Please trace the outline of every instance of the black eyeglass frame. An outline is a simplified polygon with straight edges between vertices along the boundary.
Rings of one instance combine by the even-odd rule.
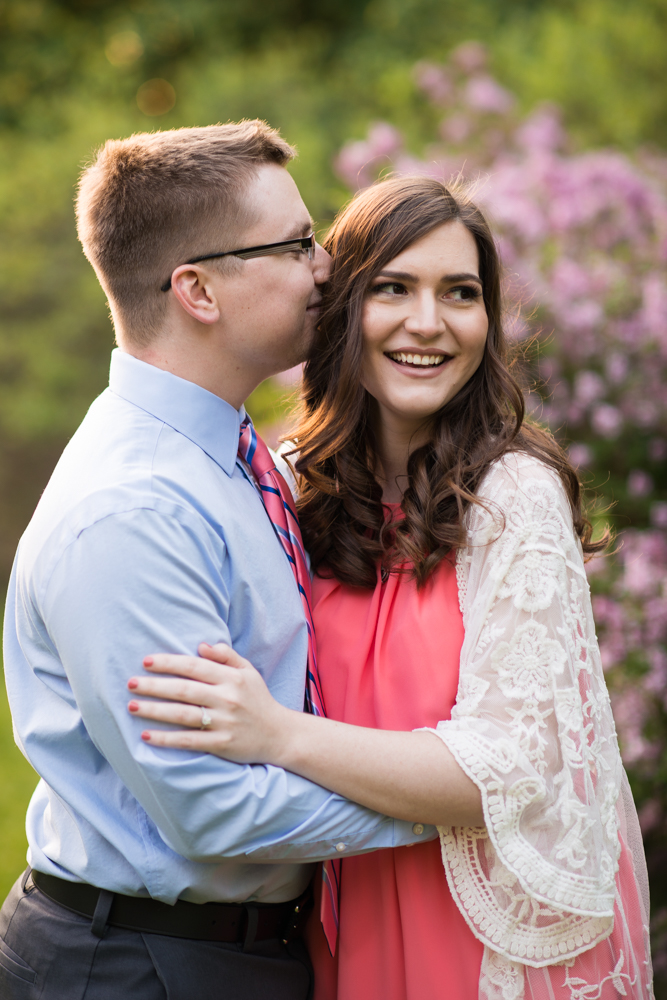
[[[308,236],[255,247],[202,255],[183,263],[188,264],[194,264],[205,260],[224,257],[233,255],[245,260],[263,256],[297,251],[306,252],[309,260],[313,260],[315,251],[315,237],[312,233]],[[160,291],[167,292],[171,286],[171,277],[162,285]]]

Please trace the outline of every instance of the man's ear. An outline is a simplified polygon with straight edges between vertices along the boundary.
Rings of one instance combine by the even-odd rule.
[[[220,317],[220,309],[217,296],[212,286],[210,272],[195,265],[181,265],[174,270],[171,279],[171,285],[173,293],[182,308],[192,317],[202,323],[210,325],[216,323]]]

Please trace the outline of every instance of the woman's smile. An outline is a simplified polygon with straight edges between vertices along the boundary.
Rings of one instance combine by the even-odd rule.
[[[407,348],[403,350],[385,352],[385,356],[400,367],[407,370],[411,373],[419,376],[432,375],[446,363],[452,359],[452,355],[447,355],[441,352],[421,352],[414,348]]]

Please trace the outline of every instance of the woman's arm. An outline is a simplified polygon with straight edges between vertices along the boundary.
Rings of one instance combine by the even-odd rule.
[[[367,807],[399,819],[446,826],[483,826],[480,790],[463,771],[442,741],[429,732],[399,732],[362,728],[289,710],[273,699],[261,676],[252,665],[226,646],[201,646],[202,658],[164,655],[149,656],[143,663],[152,675],[132,678],[128,685],[133,694],[169,700],[130,702],[130,712],[143,718],[192,727],[186,730],[148,730],[142,737],[153,745],[203,751],[244,763],[261,762],[283,767]],[[203,705],[212,721],[205,731],[201,729]]]

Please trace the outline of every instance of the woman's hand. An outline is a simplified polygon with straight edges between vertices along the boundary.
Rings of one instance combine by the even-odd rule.
[[[131,714],[150,720],[188,727],[183,730],[144,730],[141,739],[154,746],[187,749],[206,752],[241,763],[273,763],[289,733],[291,716],[298,715],[278,703],[272,696],[259,672],[229,646],[200,644],[200,657],[160,654],[146,657],[142,663],[151,676],[131,677],[127,686],[134,695],[160,699],[155,701],[129,701],[128,708]],[[201,727],[207,716],[211,719],[205,728]]]

